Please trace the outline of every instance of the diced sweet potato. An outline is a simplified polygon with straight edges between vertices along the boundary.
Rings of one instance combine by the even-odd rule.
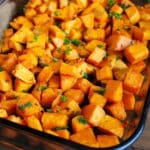
[[[79,80],[78,78],[76,82],[73,87],[73,88],[82,90],[84,93],[87,93],[91,85],[91,84],[88,80],[83,78],[79,78]]]
[[[105,97],[100,94],[96,93],[93,93],[89,98],[89,103],[92,104],[99,105],[100,107],[104,107],[107,101]]]
[[[135,106],[135,98],[133,94],[128,92],[124,92],[123,94],[123,98],[124,108],[127,110],[133,110]]]
[[[109,100],[107,101],[114,102],[118,102],[122,100],[123,94],[123,89],[122,82],[120,81],[111,80],[109,81],[108,82],[106,88],[105,95],[104,93],[105,97]]]
[[[83,16],[81,16],[81,18],[85,27],[91,29],[94,27],[94,15],[95,14],[91,13]]]
[[[109,66],[105,66],[100,69],[97,69],[96,72],[96,78],[98,81],[105,80],[109,80],[113,78],[112,70]]]
[[[72,119],[72,128],[74,132],[79,132],[79,131],[84,129],[88,127],[89,127],[89,125],[86,119],[81,115],[77,116]]]
[[[14,70],[13,69],[13,74],[16,78],[20,79],[25,82],[30,84],[34,84],[35,82],[35,78],[33,73],[21,64],[17,64]]]
[[[7,119],[8,120],[18,124],[24,125],[25,124],[23,120],[21,119],[22,118],[14,115],[9,115]]]
[[[118,103],[107,105],[105,108],[112,116],[120,120],[125,120],[127,116],[127,114],[126,114],[123,102],[118,102]]]
[[[7,118],[8,116],[7,111],[4,109],[0,109],[0,118]]]
[[[148,49],[144,43],[136,43],[132,45],[127,48],[126,47],[125,54],[125,55],[128,60],[131,64],[136,64],[136,63],[141,61],[147,58],[149,54],[149,53]]]
[[[128,7],[125,11],[131,23],[134,24],[138,23],[138,22],[140,19],[140,15],[138,10],[135,6],[131,6],[129,7]]]
[[[88,29],[84,34],[84,39],[87,41],[95,40],[99,40],[103,41],[105,37],[105,30],[103,29]]]
[[[142,112],[144,104],[144,101],[143,100],[139,100],[135,102],[135,111],[138,116],[140,116]]]
[[[14,90],[16,91],[25,92],[29,90],[32,86],[34,84],[24,82],[21,80],[17,78],[16,78],[14,82]]]
[[[106,55],[106,51],[99,48],[95,48],[95,49],[89,56],[87,60],[88,62],[96,66],[101,62]]]
[[[65,129],[66,130],[57,130],[56,133],[57,133],[59,137],[69,140],[70,136],[70,132],[69,131]]]
[[[113,12],[121,14],[123,11],[123,10],[119,5],[115,4],[111,7],[110,12]]]
[[[12,90],[12,82],[11,77],[7,72],[2,70],[0,73],[0,91],[6,92]]]
[[[78,143],[91,147],[98,147],[98,144],[96,138],[92,129],[88,127],[89,128],[86,128],[78,132],[71,135],[70,138],[71,140],[77,143]]]
[[[131,44],[132,40],[131,38],[124,35],[114,34],[112,34],[107,40],[108,48],[109,50],[114,51],[122,51],[123,50]]]
[[[65,52],[64,58],[66,59],[64,60],[74,60],[79,59],[79,55],[76,49],[72,48],[67,48]]]
[[[105,113],[105,111],[98,105],[91,104],[84,106],[82,110],[82,112],[83,116],[87,119],[90,124],[94,126],[98,126],[101,119],[104,117]]]
[[[33,20],[36,26],[37,25],[41,25],[45,23],[49,20],[49,15],[48,17],[47,13],[42,13],[44,14],[39,14],[34,17]]]
[[[43,109],[37,99],[35,99],[32,95],[28,94],[27,93],[24,97],[20,98],[18,102],[17,103],[16,109],[17,113],[18,114],[23,117],[26,118],[24,117],[28,117],[34,115],[38,117],[39,117],[40,114]]]
[[[49,85],[49,87],[54,88],[59,88],[60,86],[60,77],[57,75],[53,75],[50,79],[48,83]]]
[[[131,29],[133,38],[137,40],[143,41],[144,39],[144,33],[141,28],[137,27],[138,26],[133,26]]]
[[[31,116],[26,118],[27,126],[31,127],[32,128],[37,130],[42,131],[42,127],[40,122],[38,118],[34,116]]]
[[[99,145],[100,148],[107,148],[118,145],[120,142],[117,136],[113,135],[98,135],[97,138]]]
[[[47,80],[51,80],[50,79],[54,73],[54,71],[52,67],[51,66],[47,66],[43,68],[39,74],[37,78],[38,82],[45,82],[45,83],[49,81]]]
[[[71,76],[65,75],[61,75],[60,78],[60,86],[63,91],[65,91],[73,87],[77,80],[77,78]]]
[[[75,1],[78,5],[79,7],[84,8],[88,5],[88,0],[75,0]]]
[[[99,124],[98,129],[99,127],[99,130],[105,133],[107,133],[115,135],[121,138],[122,137],[124,132],[124,128],[122,124],[119,120],[108,115],[106,115],[100,120]]]
[[[51,104],[56,97],[57,97],[58,93],[58,91],[54,89],[50,88],[48,88],[44,90],[43,91],[41,95],[41,102],[42,106],[48,107],[52,105]]]
[[[146,63],[143,61],[141,61],[135,64],[131,65],[130,64],[130,68],[134,70],[135,71],[140,73],[140,72],[144,71],[144,70],[146,67]]]
[[[71,89],[67,90],[64,94],[64,97],[65,95],[68,99],[73,100],[74,100],[79,104],[81,104],[83,102],[84,98],[84,94],[82,90],[76,89]]]
[[[55,129],[57,127],[66,127],[68,123],[68,116],[63,114],[57,113],[50,113],[44,112],[46,113],[43,113],[41,120],[42,124],[44,129]]]
[[[124,80],[123,86],[124,84],[124,89],[126,89],[126,90],[135,94],[137,94],[139,91],[141,87],[144,80],[144,76],[142,74],[135,71],[131,69],[130,69],[127,74]]]

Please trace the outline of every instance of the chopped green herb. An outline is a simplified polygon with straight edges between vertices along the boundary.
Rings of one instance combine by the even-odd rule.
[[[19,109],[22,110],[23,110],[27,107],[30,107],[28,108],[32,107],[32,103],[30,102],[28,102],[24,104],[19,106]]]
[[[61,48],[59,48],[55,49],[59,52],[61,51]]]
[[[113,16],[117,19],[121,19],[121,14],[114,12],[110,12],[109,15],[109,17],[113,17]]]
[[[54,16],[59,16],[59,12],[57,11],[55,11],[54,14]]]
[[[82,42],[76,39],[74,39],[70,42],[76,46],[78,46],[82,44]]]
[[[88,79],[89,77],[90,76],[86,73],[83,73],[82,77]]]
[[[126,26],[125,28],[124,26],[124,30],[129,31],[131,30],[131,28]]]
[[[125,10],[130,7],[130,6],[131,5],[122,3],[121,6],[123,10]]]
[[[53,111],[50,109],[46,109],[46,113],[47,112],[51,113]]]
[[[97,45],[98,48],[102,48],[105,47],[101,44]]]
[[[75,116],[80,114],[80,112],[78,111],[74,111],[73,113]]]
[[[71,51],[71,48],[68,47],[65,52],[66,55],[69,55]]]
[[[79,122],[83,124],[87,124],[88,123],[86,119],[82,116],[81,115],[78,119]]]
[[[37,91],[43,91],[49,88],[47,87],[49,86],[45,85],[40,87],[39,88],[38,86]]]
[[[121,58],[118,56],[116,56],[116,60],[119,60]]]
[[[108,0],[108,4],[109,6],[113,6],[116,2],[115,0]]]
[[[147,0],[148,3],[150,3],[150,0]]]
[[[58,58],[54,57],[51,59],[55,62],[58,62],[60,60]]]
[[[68,126],[63,126],[65,127],[56,127],[55,130],[63,130],[68,129]]]
[[[31,41],[30,42],[30,43],[37,42],[39,39],[39,34],[35,33],[34,35],[34,39]]]
[[[3,67],[0,66],[0,72],[2,72],[4,70]]]
[[[68,101],[67,100],[67,97],[62,95],[61,97],[61,101],[64,102]]]
[[[44,67],[48,66],[48,64],[44,63],[40,63],[39,66],[43,68]]]
[[[104,94],[105,93],[105,89],[101,89],[94,91],[98,93],[100,94]]]
[[[13,98],[19,100],[20,97],[17,95],[13,95]]]
[[[71,40],[67,38],[65,38],[64,41],[64,45],[69,45],[71,42]]]

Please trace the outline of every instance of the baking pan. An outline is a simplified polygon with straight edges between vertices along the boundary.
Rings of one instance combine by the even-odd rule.
[[[29,128],[29,127],[19,125],[4,119],[0,119],[0,144],[2,144],[6,146],[9,145],[9,146],[12,150],[18,148],[16,149],[22,150],[20,149],[31,150],[76,150],[74,149],[81,150],[97,150],[97,148],[90,148],[86,146],[81,145],[55,136]],[[2,33],[4,29],[8,27],[8,22],[15,16],[21,13],[23,9],[23,5],[28,1],[26,0],[8,0],[7,3],[0,5],[0,36],[2,36]],[[127,139],[123,141],[117,146],[115,146],[110,148],[106,148],[106,150],[123,150],[129,147],[139,138],[142,133],[143,132],[150,103],[150,89],[149,91],[146,98],[144,102],[143,110],[140,116],[138,125],[129,138],[124,138]],[[135,3],[140,5],[144,4],[144,1],[140,0],[138,1],[134,1]]]

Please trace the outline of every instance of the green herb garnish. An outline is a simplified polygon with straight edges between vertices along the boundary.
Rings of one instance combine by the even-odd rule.
[[[130,6],[131,5],[122,3],[121,6],[123,10],[125,10],[130,7]]]
[[[67,101],[67,97],[62,95],[61,97],[60,97],[62,102],[66,102]]]
[[[114,12],[110,12],[109,15],[109,17],[113,17],[113,16],[117,19],[121,19],[121,14]]]
[[[61,48],[59,48],[55,49],[59,52],[61,51]]]
[[[51,59],[55,62],[58,62],[60,60],[58,58],[54,57]]]
[[[97,45],[98,48],[102,48],[105,47],[101,44]]]
[[[45,85],[40,87],[39,88],[38,86],[37,91],[43,91],[49,88],[47,87],[49,86]]]
[[[34,39],[31,41],[30,42],[30,43],[37,42],[39,39],[39,34],[35,33],[34,35]]]
[[[115,0],[108,0],[108,4],[109,6],[113,6],[116,2]]]
[[[17,95],[13,95],[13,98],[19,100],[20,97]]]
[[[3,67],[0,66],[0,72],[4,71]]]
[[[76,46],[78,46],[82,44],[82,42],[76,39],[74,39],[70,42]]]
[[[54,16],[59,16],[59,12],[57,11],[55,11],[54,14]]]
[[[63,130],[68,129],[68,126],[63,126],[65,127],[56,127],[55,130]]]
[[[30,107],[28,108],[32,107],[32,103],[30,102],[28,102],[24,104],[19,106],[19,109],[22,110],[23,110],[27,107]]]
[[[83,124],[87,124],[88,122],[83,116],[79,116],[81,117],[78,117],[78,121]]]
[[[129,31],[131,30],[131,28],[126,26],[125,28],[124,26],[124,30]]]
[[[50,109],[46,109],[46,113],[47,112],[51,113],[53,111]]]
[[[100,94],[104,94],[105,93],[105,89],[101,89],[94,91],[98,93]]]
[[[68,47],[65,52],[66,55],[69,55],[71,51],[71,48]]]
[[[90,76],[86,73],[83,73],[82,77],[88,79],[89,77]]]
[[[64,41],[64,45],[69,45],[71,42],[71,40],[67,38],[65,38]]]

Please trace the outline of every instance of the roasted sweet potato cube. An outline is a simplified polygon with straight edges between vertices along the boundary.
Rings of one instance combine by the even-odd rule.
[[[144,33],[141,28],[137,27],[138,26],[133,26],[131,29],[133,38],[137,40],[143,41],[144,39]]]
[[[84,93],[87,93],[91,85],[91,84],[88,80],[83,78],[79,78],[79,80],[78,78],[76,82],[73,87],[73,88],[82,90]]]
[[[128,92],[124,92],[123,94],[123,98],[124,108],[127,110],[134,110],[135,104],[135,98],[133,94]]]
[[[2,70],[0,73],[0,91],[6,92],[12,90],[12,82],[11,77],[7,72]]]
[[[9,115],[7,119],[8,120],[18,124],[24,125],[25,124],[23,120],[21,119],[22,118],[15,115]]]
[[[77,116],[72,119],[72,128],[74,132],[79,132],[79,131],[84,129],[88,127],[90,127],[87,120],[81,115]]]
[[[67,90],[64,94],[64,97],[65,95],[68,99],[73,100],[74,100],[79,104],[81,104],[83,102],[84,98],[84,92],[82,90],[78,89],[71,89]]]
[[[60,86],[63,91],[65,91],[73,87],[77,80],[77,78],[71,76],[65,75],[61,75],[60,78]]]
[[[30,19],[34,17],[32,16],[35,16],[37,14],[36,10],[31,8],[27,8],[25,12],[25,14],[26,18]]]
[[[29,116],[31,117],[28,117],[25,119],[27,123],[27,126],[37,130],[42,131],[43,130],[39,119],[38,118],[34,116]]]
[[[87,60],[88,62],[96,66],[101,62],[106,55],[106,51],[101,49],[97,47],[96,49],[95,47],[95,49],[89,56]]]
[[[95,14],[91,13],[83,16],[81,16],[81,19],[83,23],[86,28],[91,29],[94,27],[94,15]]]
[[[35,78],[33,73],[28,69],[21,64],[17,64],[15,68],[12,73],[13,73],[14,76],[19,79],[25,82],[30,84],[34,84],[35,82]]]
[[[52,113],[44,112],[41,119],[42,124],[44,129],[54,129],[58,127],[66,127],[68,123],[68,116],[63,114],[57,113]]]
[[[7,111],[4,109],[0,109],[0,118],[7,118],[8,116]]]
[[[146,63],[143,61],[141,61],[135,64],[131,65],[130,64],[130,68],[134,70],[135,71],[140,73],[140,72],[144,71],[144,70],[146,67]]]
[[[37,78],[38,82],[46,82],[44,83],[48,82],[54,73],[54,71],[52,67],[51,66],[47,66],[43,68],[39,74]]]
[[[84,34],[84,39],[87,41],[95,40],[99,40],[103,41],[105,37],[105,30],[103,29],[88,29]]]
[[[122,100],[123,94],[123,89],[122,82],[121,81],[111,80],[109,81],[108,82],[106,88],[105,95],[104,93],[105,97],[109,100],[107,101],[114,102],[118,102]]]
[[[14,90],[16,91],[25,92],[29,90],[32,86],[34,84],[28,83],[26,83],[21,80],[17,78],[16,78],[14,82]]]
[[[90,124],[94,126],[98,126],[101,119],[105,116],[105,111],[98,105],[90,104],[85,106],[84,106],[82,110],[82,112],[83,116],[87,119]]]
[[[39,14],[34,17],[33,20],[36,26],[37,25],[42,25],[48,21],[49,19],[49,17],[47,13],[42,13],[44,14]]]
[[[4,35],[5,37],[9,37],[13,35],[13,29],[11,28],[9,28],[4,31]]]
[[[112,134],[117,136],[121,138],[122,137],[124,132],[124,128],[122,124],[119,120],[108,115],[105,115],[100,121],[98,127],[99,130],[105,133]]]
[[[112,70],[109,66],[105,66],[100,69],[97,69],[96,72],[96,78],[98,81],[105,80],[109,80],[113,78]]]
[[[105,108],[107,112],[108,112],[114,117],[120,120],[125,120],[127,116],[124,106],[124,105],[122,101],[117,103],[108,105],[107,104]]]
[[[64,130],[57,130],[56,133],[57,133],[59,137],[69,140],[70,136],[70,132],[66,129],[62,129]]]
[[[78,131],[80,132],[75,133],[70,136],[71,141],[73,141],[77,143],[78,143],[91,147],[98,147],[98,144],[96,138],[92,129],[88,127],[89,128],[86,128],[82,130]]]
[[[123,86],[124,84],[124,89],[126,89],[126,90],[135,94],[137,94],[139,91],[142,85],[144,80],[144,76],[142,74],[135,71],[131,69],[130,69],[127,74],[124,80]]]
[[[131,38],[124,35],[114,34],[112,34],[107,40],[108,48],[109,50],[114,51],[122,51],[123,50],[131,44],[132,40]]]
[[[40,117],[38,116],[42,113],[41,112],[43,109],[40,104],[38,100],[34,98],[31,94],[26,94],[24,97],[20,98],[18,102],[17,101],[16,110],[17,114],[23,117],[24,118],[34,115],[38,117]]]
[[[123,10],[119,5],[115,4],[111,7],[110,12],[113,12],[121,14],[123,11]]]
[[[50,79],[48,83],[49,87],[54,88],[60,88],[60,77],[57,75],[53,75]]]
[[[93,93],[89,98],[89,103],[92,104],[99,105],[100,107],[104,107],[107,101],[107,99],[103,96],[102,95],[97,93]]]
[[[138,10],[135,6],[131,6],[129,7],[128,7],[125,11],[131,23],[134,24],[138,23],[138,22],[140,19],[140,15]]]
[[[79,58],[79,55],[76,49],[72,48],[70,48],[68,47],[65,51],[65,55],[64,56],[65,60],[75,60]]]
[[[144,43],[136,43],[126,48],[125,53],[125,55],[127,59],[131,64],[135,64],[147,58],[149,54],[149,53],[148,49]]]
[[[135,104],[135,111],[138,116],[140,116],[142,112],[144,104],[144,100],[141,99],[141,100],[136,101]]]
[[[107,148],[118,145],[120,142],[117,136],[113,135],[98,135],[97,138],[99,145],[100,148]]]
[[[53,101],[57,96],[58,95],[58,91],[54,89],[46,87],[46,89],[42,91],[41,98],[41,102],[40,102],[42,106],[49,107],[51,106],[51,104]]]
[[[84,8],[88,5],[88,0],[75,0],[75,1],[78,5],[79,7]]]

